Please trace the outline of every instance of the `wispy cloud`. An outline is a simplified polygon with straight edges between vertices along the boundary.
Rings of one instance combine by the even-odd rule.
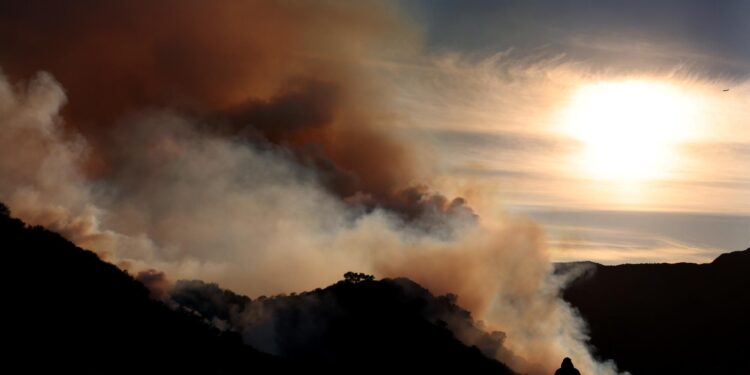
[[[698,227],[673,228],[674,221],[654,214],[647,222],[650,227],[635,230],[659,241],[641,242],[634,236],[612,237],[609,248],[637,246],[651,250],[651,259],[680,259],[681,249],[690,248],[704,254],[712,254],[750,244],[750,218],[750,190],[744,177],[750,169],[747,156],[750,145],[750,130],[744,124],[746,110],[742,104],[750,100],[748,82],[734,78],[719,78],[679,63],[669,68],[661,64],[624,72],[605,69],[595,61],[579,60],[570,56],[530,55],[518,50],[507,50],[484,58],[447,51],[408,65],[401,71],[396,63],[388,68],[399,95],[396,99],[405,136],[422,149],[421,155],[435,185],[453,193],[481,197],[477,209],[485,218],[496,212],[498,205],[513,212],[523,211],[523,207],[535,206],[547,210],[584,210],[579,218],[604,209],[614,210],[673,213],[691,222],[693,214],[710,216],[719,213],[734,215],[729,234],[719,226],[710,226],[718,235],[714,236]],[[629,80],[668,84],[691,99],[694,129],[676,138],[669,174],[635,184],[621,181],[606,181],[591,175],[577,164],[585,146],[561,129],[561,118],[577,88],[596,82],[615,82]],[[578,233],[597,232],[597,214],[587,218],[588,228],[578,228]],[[623,230],[623,222],[608,220],[606,224],[611,230]],[[575,254],[583,259],[604,255],[581,252]],[[693,231],[694,238],[684,239],[680,233]],[[621,254],[616,259],[631,259]],[[640,152],[635,144],[632,153]]]

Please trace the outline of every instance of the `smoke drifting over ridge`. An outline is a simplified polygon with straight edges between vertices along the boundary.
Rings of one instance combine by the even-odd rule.
[[[416,43],[416,34],[394,9],[380,3],[216,2],[164,2],[3,3],[0,16],[0,64],[11,79],[0,78],[0,197],[16,215],[30,223],[44,225],[132,271],[163,270],[172,278],[206,279],[251,296],[308,289],[330,283],[351,269],[412,278],[437,293],[456,292],[460,303],[508,334],[509,348],[539,368],[516,364],[522,371],[547,372],[570,354],[585,371],[598,369],[583,344],[582,323],[555,295],[560,282],[549,278],[550,268],[538,228],[525,220],[509,218],[496,228],[481,224],[462,198],[448,199],[420,185],[407,145],[399,143],[388,117],[386,94],[364,67],[370,50],[379,49],[379,53],[408,53],[409,43]],[[143,279],[162,280],[156,273],[144,272]]]
[[[389,6],[373,3],[344,4],[340,3],[257,2],[151,2],[86,1],[73,4],[37,2],[9,2],[0,11],[2,48],[0,54],[3,68],[13,79],[24,79],[43,69],[58,78],[72,100],[64,110],[67,128],[81,132],[91,144],[86,173],[94,177],[106,177],[120,170],[120,159],[109,150],[120,141],[113,133],[129,125],[119,120],[124,116],[152,108],[170,108],[207,120],[206,129],[225,136],[264,140],[291,148],[307,163],[323,171],[324,183],[343,198],[357,193],[368,194],[375,204],[416,181],[408,151],[386,132],[388,125],[376,117],[381,101],[375,83],[362,67],[373,51],[403,50],[416,41],[417,35]]]

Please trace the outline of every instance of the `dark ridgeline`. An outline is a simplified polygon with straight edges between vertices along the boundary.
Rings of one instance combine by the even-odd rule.
[[[214,300],[204,299],[205,295],[183,288],[180,302],[195,308],[190,312],[185,308],[172,309],[149,298],[149,291],[131,276],[112,265],[102,261],[92,252],[80,249],[57,234],[40,227],[29,227],[19,220],[10,217],[6,207],[0,204],[0,240],[4,254],[3,327],[4,368],[17,368],[20,373],[52,372],[57,373],[198,373],[207,374],[316,372],[347,373],[401,372],[438,373],[445,371],[478,374],[512,374],[505,365],[487,358],[475,347],[465,346],[447,329],[447,325],[473,324],[469,315],[453,303],[454,297],[435,297],[416,284],[405,279],[376,281],[363,274],[348,274],[345,280],[325,289],[294,296],[269,298],[265,301],[280,314],[273,319],[289,325],[279,328],[281,357],[265,354],[243,344],[241,336],[231,330],[221,331],[208,324],[196,312],[209,316],[228,317],[229,310],[221,310],[221,305],[251,302],[248,298],[226,291]],[[313,306],[314,313],[332,315],[317,316],[325,322],[323,331],[307,336],[316,329],[294,324],[308,322],[304,314],[309,313],[293,302],[305,296],[319,295],[336,301],[337,307]],[[456,321],[430,320],[432,311],[439,313]],[[193,281],[194,286],[211,285]]]
[[[412,372],[423,373],[513,374],[506,366],[483,355],[482,351],[494,353],[502,349],[503,334],[498,333],[490,334],[477,327],[469,312],[457,306],[453,295],[436,297],[423,287],[405,278],[376,280],[370,275],[348,272],[344,280],[325,288],[299,294],[260,298],[253,300],[201,281],[179,281],[171,293],[171,299],[182,308],[194,312],[209,321],[220,320],[230,328],[242,334],[246,341],[259,349],[271,352],[296,364],[313,364],[317,367],[339,367],[386,373]],[[468,347],[455,338],[453,332],[477,345]]]
[[[562,296],[578,309],[590,327],[591,343],[600,357],[614,359],[620,369],[630,371],[633,375],[650,374],[750,374],[750,249],[721,255],[710,264],[640,264],[609,266],[587,263],[590,270],[566,289]]]

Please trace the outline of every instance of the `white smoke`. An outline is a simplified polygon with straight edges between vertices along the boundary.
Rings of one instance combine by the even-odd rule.
[[[198,132],[193,119],[171,112],[146,113],[123,120],[118,139],[119,168],[104,180],[89,180],[79,171],[88,146],[81,136],[63,133],[59,112],[66,99],[64,90],[49,74],[41,73],[27,84],[15,87],[0,76],[0,200],[9,206],[14,215],[31,224],[45,225],[132,272],[153,268],[165,271],[172,279],[203,279],[252,296],[310,289],[332,283],[348,270],[370,272],[380,276],[407,276],[437,293],[457,292],[459,301],[490,326],[508,333],[506,345],[525,362],[499,357],[521,372],[537,374],[552,372],[562,358],[569,355],[584,373],[608,374],[617,372],[612,365],[594,362],[586,347],[584,323],[558,296],[561,281],[552,276],[542,231],[532,221],[509,217],[492,226],[460,216],[450,218],[454,236],[435,235],[416,230],[385,210],[364,212],[343,203],[320,186],[314,172],[297,164],[283,147],[253,144]]]

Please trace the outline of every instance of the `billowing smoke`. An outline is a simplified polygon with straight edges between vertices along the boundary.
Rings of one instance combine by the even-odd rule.
[[[48,73],[41,73],[21,88],[16,90],[4,77],[0,77],[0,119],[2,126],[0,138],[2,182],[0,188],[1,197],[12,209],[14,214],[31,223],[42,225],[62,233],[76,241],[83,242],[99,235],[98,218],[100,214],[90,193],[90,186],[79,172],[78,164],[84,156],[88,148],[85,140],[75,135],[65,139],[59,126],[62,120],[58,115],[59,109],[64,105],[66,98],[63,90]]]
[[[44,73],[16,91],[3,79],[2,148],[7,153],[2,168],[2,196],[15,214],[33,223],[49,226],[131,270],[161,269],[174,278],[198,278],[219,282],[228,287],[254,296],[314,288],[337,280],[347,269],[361,269],[385,276],[409,276],[437,293],[457,292],[460,303],[488,321],[488,325],[508,333],[507,347],[540,369],[502,359],[526,371],[554,368],[561,356],[573,355],[582,368],[594,369],[581,340],[582,324],[557,297],[558,288],[545,255],[542,234],[532,222],[508,217],[498,229],[480,225],[473,214],[458,209],[463,203],[438,202],[458,214],[446,216],[439,210],[423,215],[439,220],[456,232],[446,237],[438,227],[422,228],[387,209],[363,210],[338,198],[319,183],[315,169],[300,164],[290,150],[269,144],[263,146],[204,133],[193,121],[169,112],[154,112],[130,118],[127,132],[119,134],[122,157],[118,178],[91,181],[76,171],[88,148],[80,137],[65,138],[57,112],[65,98],[62,89]],[[138,278],[163,287],[163,275],[143,271]],[[408,194],[419,197],[419,188]]]
[[[387,5],[364,2],[359,4],[246,1],[220,1],[209,4],[198,1],[133,1],[86,1],[68,5],[51,2],[7,2],[0,8],[0,60],[6,72],[17,79],[29,77],[39,70],[51,72],[74,99],[65,109],[66,127],[85,135],[92,149],[86,157],[85,172],[91,177],[108,178],[123,169],[117,133],[133,126],[120,118],[150,108],[171,108],[205,120],[207,129],[221,135],[285,145],[301,161],[319,170],[322,183],[336,194],[345,197],[358,196],[360,203],[390,202],[395,189],[409,188],[415,176],[408,150],[391,138],[382,105],[383,101],[376,81],[367,76],[364,67],[373,51],[403,50],[417,39],[415,32]]]
[[[386,276],[407,276],[439,294],[451,292],[489,326],[508,333],[506,344],[524,363],[499,352],[500,359],[528,373],[550,372],[568,355],[587,373],[613,372],[595,363],[585,348],[583,323],[557,295],[561,282],[552,276],[541,232],[533,222],[508,217],[497,226],[482,223],[462,198],[448,198],[422,185],[408,145],[400,143],[387,103],[388,93],[365,68],[372,54],[408,53],[418,34],[387,4],[364,2],[212,2],[88,1],[74,3],[5,2],[0,7],[0,63],[11,78],[0,77],[0,197],[15,215],[32,224],[45,225],[132,272],[141,272],[139,278],[163,289],[164,272],[172,279],[204,279],[252,296],[310,289],[331,283],[351,268]]]

